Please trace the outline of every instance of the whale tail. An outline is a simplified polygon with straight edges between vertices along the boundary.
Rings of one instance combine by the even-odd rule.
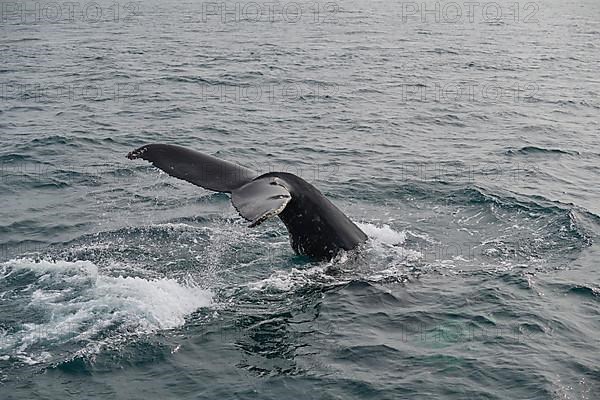
[[[133,159],[143,159],[150,162],[155,166],[172,176],[212,191],[231,193],[232,197],[232,203],[241,216],[251,222],[250,226],[255,227],[270,217],[278,215],[285,207],[291,198],[291,194],[280,179],[272,177],[257,178],[258,174],[251,170],[233,163],[208,155],[176,145],[162,144],[150,144],[141,147],[129,153],[126,158]]]
[[[132,151],[126,157],[130,159],[143,159],[150,162],[156,167],[173,176],[209,190],[229,193],[251,181],[258,176],[254,171],[224,160],[176,145],[162,144],[149,144]]]
[[[366,235],[340,210],[312,185],[296,175],[283,172],[272,172],[260,175],[249,169],[223,160],[175,145],[161,144],[151,144],[139,148],[127,154],[129,159],[145,159],[168,174],[209,190],[230,193],[233,205],[242,217],[250,221],[250,227],[257,226],[270,217],[279,216],[289,231],[292,248],[298,253],[319,259],[330,259],[341,250],[351,250],[367,239]]]
[[[250,227],[256,226],[269,218],[280,214],[285,208],[291,199],[292,195],[282,180],[276,177],[270,176],[260,177],[232,191],[232,203],[241,216],[251,222]]]

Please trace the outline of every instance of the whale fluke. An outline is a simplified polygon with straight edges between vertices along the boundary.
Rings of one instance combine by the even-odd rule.
[[[286,226],[288,230],[292,247],[296,253],[319,259],[330,259],[342,250],[352,250],[367,239],[366,235],[340,210],[312,185],[296,175],[283,172],[271,172],[260,175],[249,169],[208,155],[179,146],[164,144],[149,144],[132,151],[126,156],[130,159],[143,158],[170,175],[207,189],[231,194],[232,203],[241,216],[251,222],[250,227],[257,226],[270,217],[279,216]]]
[[[256,226],[271,217],[279,214],[286,206],[291,199],[291,195],[280,178],[273,177],[260,177],[234,190],[231,197],[232,203],[241,216],[251,222],[250,227]]]
[[[258,175],[254,171],[224,160],[176,145],[164,144],[149,144],[130,152],[126,157],[132,160],[140,158],[148,161],[170,175],[189,182],[193,184],[210,190],[229,193],[233,190],[249,182]]]

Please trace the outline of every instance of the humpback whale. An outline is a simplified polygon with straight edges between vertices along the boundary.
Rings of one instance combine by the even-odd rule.
[[[365,233],[315,187],[300,177],[287,172],[271,172],[260,175],[249,169],[218,158],[176,145],[166,144],[148,144],[130,152],[126,158],[145,160],[172,176],[212,191],[229,193],[233,205],[240,215],[250,222],[250,227],[255,227],[271,217],[278,216],[283,222],[289,232],[291,245],[295,253],[319,260],[329,260],[334,257],[342,250],[351,250],[367,240]]]

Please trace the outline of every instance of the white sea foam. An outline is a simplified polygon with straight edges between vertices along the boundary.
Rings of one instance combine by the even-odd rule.
[[[32,308],[43,315],[41,323],[24,323],[17,332],[9,335],[3,335],[0,344],[0,353],[12,352],[25,363],[45,362],[50,356],[44,351],[40,352],[38,347],[48,343],[85,340],[93,340],[95,335],[108,327],[121,327],[120,331],[137,334],[175,328],[185,324],[185,317],[200,308],[212,306],[212,293],[193,284],[179,282],[170,278],[148,279],[137,277],[112,276],[101,273],[96,265],[88,261],[36,261],[28,259],[19,259],[6,262],[0,280],[17,271],[34,272],[37,281],[31,293],[26,309]]]
[[[312,283],[320,282],[325,283],[336,283],[336,280],[331,276],[326,273],[328,265],[318,265],[313,267],[305,269],[299,269],[293,268],[290,270],[282,270],[276,271],[266,278],[256,282],[252,282],[247,285],[250,290],[262,290],[267,289],[285,292]]]
[[[392,245],[399,245],[404,243],[406,239],[406,232],[402,231],[400,232],[396,231],[388,225],[384,224],[380,226],[368,223],[356,223],[365,233],[371,239],[377,242]]]

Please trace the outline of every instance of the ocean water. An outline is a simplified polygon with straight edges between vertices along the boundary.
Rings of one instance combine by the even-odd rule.
[[[600,185],[600,3],[595,0],[458,3],[444,1],[404,2],[355,0],[339,2],[204,2],[180,1],[104,2],[0,2],[0,313],[0,399],[442,399],[600,399]],[[276,170],[296,173],[317,186],[370,236],[362,250],[319,264],[293,254],[284,225],[276,218],[252,230],[236,213],[226,195],[210,192],[161,173],[145,163],[124,158],[128,151],[152,141],[180,144],[265,172]]]

